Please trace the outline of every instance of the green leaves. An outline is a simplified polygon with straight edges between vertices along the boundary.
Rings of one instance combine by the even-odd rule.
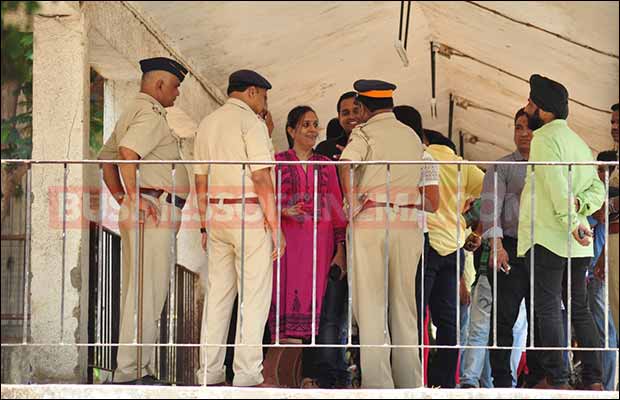
[[[2,26],[1,43],[1,69],[2,67],[1,79],[2,83],[9,81],[14,81],[23,82],[29,79],[32,74],[33,42],[33,36],[31,31],[31,24],[32,16],[40,7],[39,2],[33,1],[1,1]],[[7,23],[6,18],[7,14],[14,15],[24,15],[26,23],[21,27],[11,23]]]

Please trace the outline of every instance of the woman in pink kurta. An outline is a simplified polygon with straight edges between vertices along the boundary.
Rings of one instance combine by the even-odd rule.
[[[280,260],[280,309],[279,330],[280,340],[293,338],[309,341],[313,335],[318,335],[324,295],[331,265],[339,265],[343,274],[346,269],[344,248],[346,220],[342,207],[342,197],[334,165],[279,165],[276,169],[276,182],[278,170],[282,173],[281,185],[282,229],[287,244],[285,252]],[[318,120],[314,111],[308,106],[299,106],[290,111],[287,123],[287,135],[291,149],[275,155],[277,161],[330,161],[327,157],[317,154],[313,150],[318,134]],[[315,331],[312,333],[313,288],[313,252],[314,180],[315,168],[317,172],[317,224],[316,247],[316,288]],[[272,340],[276,339],[277,260],[274,264],[272,305],[270,310],[269,323]]]

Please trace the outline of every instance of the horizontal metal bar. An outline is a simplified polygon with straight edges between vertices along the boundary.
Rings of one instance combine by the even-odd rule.
[[[449,165],[515,165],[514,161],[470,161],[464,160],[458,161],[454,160],[446,161],[428,161],[424,160],[406,161],[379,160],[371,161],[351,161],[347,160],[337,161],[260,161],[234,160],[48,160],[2,159],[0,164],[116,164],[174,164],[193,165],[198,164],[221,165],[382,165],[386,164],[399,165],[431,165],[435,164],[440,165],[444,164]],[[601,166],[599,165],[617,166],[620,164],[616,161],[591,161],[569,162],[534,162],[524,161],[519,164],[526,165],[549,165],[562,166],[573,165],[577,166],[594,165]]]
[[[82,347],[88,347],[92,346],[103,347],[184,347],[192,348],[215,347],[237,348],[244,347],[268,347],[266,348],[289,347],[305,348],[309,347],[348,348],[420,348],[451,349],[478,349],[501,350],[510,350],[514,349],[531,350],[558,351],[564,350],[569,351],[611,351],[618,352],[618,349],[614,348],[607,349],[603,348],[569,347],[536,347],[534,348],[525,346],[521,347],[497,346],[479,346],[463,345],[459,346],[441,345],[391,345],[379,344],[375,345],[345,344],[316,344],[312,345],[298,344],[245,344],[184,344],[178,343],[174,344],[164,343],[144,343],[136,344],[132,343],[116,344],[103,343],[99,344],[69,343],[60,344],[38,343],[19,343],[15,344],[9,343],[2,343],[0,347],[20,347],[24,346],[39,347],[67,347],[71,346]]]
[[[5,241],[25,241],[26,239],[26,235],[24,234],[11,234],[9,235],[2,235],[0,236],[0,240]]]

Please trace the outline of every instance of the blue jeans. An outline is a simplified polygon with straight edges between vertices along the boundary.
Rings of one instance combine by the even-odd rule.
[[[467,338],[461,337],[461,342],[469,346],[487,346],[490,327],[490,314],[492,307],[492,295],[491,288],[486,275],[480,275],[472,291],[471,299],[471,305],[469,308],[469,330]],[[484,349],[477,349],[465,348],[461,354],[460,385],[487,388],[492,388],[491,370],[488,350]]]
[[[516,387],[518,379],[517,374],[520,360],[525,347],[527,343],[528,327],[527,315],[525,303],[525,300],[522,300],[520,307],[518,316],[513,327],[513,347],[511,354],[511,366],[513,383],[513,387]],[[517,347],[523,348],[521,350]]]
[[[588,288],[587,286],[589,304],[597,330],[603,341],[604,347],[606,343],[604,324],[605,320],[604,314],[605,299],[604,283],[597,278],[591,278],[588,282]],[[615,390],[616,356],[614,351],[601,352],[602,376],[602,382],[605,390],[611,391]],[[608,311],[608,320],[609,348],[617,348],[618,344],[617,333],[615,329],[613,318],[610,311]]]

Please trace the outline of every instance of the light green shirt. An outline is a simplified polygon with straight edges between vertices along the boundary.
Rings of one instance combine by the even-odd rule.
[[[599,209],[603,203],[605,196],[604,184],[599,179],[594,165],[572,167],[571,185],[573,197],[579,200],[579,210],[576,210],[574,204],[569,205],[569,194],[568,185],[569,179],[568,166],[543,166],[537,165],[534,170],[535,209],[534,220],[534,239],[531,238],[531,224],[532,166],[528,166],[524,189],[521,196],[518,235],[518,255],[523,256],[532,247],[532,243],[541,245],[561,257],[568,258],[569,252],[568,244],[570,239],[570,257],[591,257],[593,253],[592,243],[588,246],[582,246],[573,237],[571,233],[580,223],[588,227],[587,217]],[[585,162],[593,160],[591,151],[586,143],[573,131],[569,128],[565,120],[558,119],[546,124],[535,132],[531,145],[529,161]]]

